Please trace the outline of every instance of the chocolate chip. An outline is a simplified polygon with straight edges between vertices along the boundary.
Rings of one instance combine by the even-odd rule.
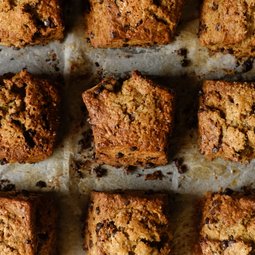
[[[96,207],[95,211],[96,209],[96,213],[97,215],[100,214],[100,208],[98,207]]]
[[[1,159],[0,161],[0,165],[4,165],[8,163],[9,162],[5,159]]]
[[[229,245],[229,241],[228,240],[224,240],[221,242],[221,246],[222,250],[223,250],[227,249]]]
[[[118,152],[115,156],[117,159],[125,157],[124,156],[124,154],[120,152]]]
[[[27,239],[25,242],[27,244],[31,244],[32,242],[32,241]]]
[[[218,22],[215,26],[215,30],[218,31],[222,30],[221,29],[221,26]]]
[[[96,229],[96,230],[97,235],[99,231],[103,228],[104,224],[99,222],[98,224],[97,222]]]
[[[96,177],[100,178],[107,175],[107,169],[103,168],[100,166],[95,166],[97,167],[93,168],[93,171],[96,175]]]
[[[188,50],[185,48],[180,48],[177,52],[178,55],[182,56],[187,57]]]
[[[183,174],[187,172],[188,170],[188,168],[186,164],[184,164],[184,159],[182,158],[177,158],[173,160],[177,169],[180,174]]]
[[[248,58],[247,60],[243,62],[242,67],[242,72],[245,73],[251,70],[252,70],[253,66],[253,60],[255,59],[251,58]]]
[[[36,187],[43,188],[47,187],[47,186],[46,182],[40,180],[40,182],[39,180],[36,184]]]
[[[205,220],[205,224],[209,224],[210,222],[209,218],[207,217]]]
[[[213,153],[217,153],[219,150],[219,148],[215,147],[213,147],[212,151]]]
[[[138,148],[136,146],[132,146],[131,148],[130,146],[130,151],[136,151]]]
[[[130,174],[137,170],[137,167],[135,166],[130,165],[130,166],[125,167],[124,170],[126,174]]]
[[[190,60],[185,58],[185,60],[184,58],[181,62],[181,66],[184,67],[188,67],[191,63],[191,61]]]
[[[214,2],[213,3],[211,9],[214,11],[218,10],[219,5]]]
[[[156,171],[154,173],[150,174],[146,174],[145,176],[145,180],[161,180],[165,177],[164,176],[160,170]]]
[[[231,189],[229,188],[226,188],[222,193],[222,194],[227,195],[231,195],[235,192]]]

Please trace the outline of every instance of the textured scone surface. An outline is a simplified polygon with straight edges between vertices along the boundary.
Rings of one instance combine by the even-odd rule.
[[[255,125],[255,110],[254,106],[255,98],[255,84],[244,82],[240,83],[236,82],[214,81],[205,81],[203,85],[202,94],[200,98],[200,107],[198,116],[199,120],[200,148],[201,152],[210,159],[220,157],[234,161],[247,162],[253,158],[255,154],[255,135],[254,131]]]
[[[244,56],[255,56],[255,38],[254,34],[255,30],[255,22],[254,18],[255,12],[255,0],[238,0],[234,1],[230,0],[204,0],[202,8],[200,26],[200,40],[202,44],[210,48],[211,50],[216,51],[221,50],[229,52],[241,57]]]
[[[202,212],[202,216],[200,236],[200,246],[204,255],[246,255],[253,254],[255,251],[254,247],[255,237],[255,196],[243,196],[239,194],[232,195],[232,196],[220,194],[208,194],[205,199]]]
[[[8,194],[0,193],[0,249],[2,255],[32,255],[36,254],[41,255],[53,255],[55,251],[56,227],[56,211],[52,199],[44,195],[36,194],[25,195],[13,193]]]
[[[93,88],[83,93],[83,99],[89,112],[90,122],[92,126],[95,146],[96,156],[99,161],[112,165],[139,165],[154,164],[158,165],[167,163],[167,147],[170,134],[172,130],[174,97],[172,92],[156,85],[151,81],[143,77],[137,72],[133,72],[131,78],[121,83],[114,79],[103,80],[102,82]]]
[[[61,40],[63,37],[64,26],[62,20],[61,8],[58,0],[2,0],[0,3],[0,44],[8,46],[23,47],[27,45],[45,44],[52,40]]]
[[[90,12],[86,15],[87,33],[91,42],[94,47],[121,47],[127,45],[143,45],[166,44],[172,41],[177,24],[180,18],[183,4],[183,0],[159,0],[161,1],[146,0],[138,2],[135,0],[90,0]]]
[[[59,97],[56,88],[46,80],[38,78],[30,74],[26,71],[22,71],[15,75],[9,75],[1,77],[0,82],[0,159],[4,159],[8,162],[28,162],[30,163],[39,161],[44,159],[52,154],[56,139],[56,135],[59,119],[58,115],[59,103]]]
[[[150,254],[155,255],[159,254],[164,255],[168,255],[170,251],[172,236],[170,227],[167,195],[163,194],[149,194],[142,193],[138,194],[134,193],[114,193],[92,192],[85,232],[85,247],[89,255],[95,255],[99,254],[110,255],[144,255]]]

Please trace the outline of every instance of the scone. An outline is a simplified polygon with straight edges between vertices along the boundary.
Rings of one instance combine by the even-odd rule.
[[[88,90],[83,93],[83,99],[88,110],[93,132],[95,148],[96,158],[99,163],[104,163],[115,166],[142,165],[140,166],[153,165],[165,165],[168,161],[168,157],[167,153],[169,137],[172,131],[173,121],[174,96],[172,92],[164,88],[158,86],[150,80],[144,77],[139,72],[133,72],[131,77],[123,82],[120,82],[112,78],[104,80],[96,86]]]
[[[91,202],[88,213],[87,220],[85,227],[85,248],[88,255],[100,255],[98,254],[111,255],[113,254],[118,255],[146,255],[150,254],[157,255],[170,255],[172,237],[171,226],[169,220],[169,211],[168,198],[166,194],[157,193],[153,194],[146,194],[146,192],[129,192],[117,193],[92,192],[91,198]]]
[[[57,212],[53,200],[50,196],[36,193],[17,193],[0,193],[0,247],[1,255],[36,255],[34,254],[43,255],[55,255],[56,233],[56,228]]]
[[[251,56],[255,56],[255,29],[253,16],[255,15],[255,0],[248,1],[244,0],[238,0],[234,1],[230,0],[204,0],[201,13],[200,27],[199,36],[201,44],[207,47],[213,51],[223,51],[234,54],[239,57]]]
[[[203,255],[249,255],[254,254],[255,250],[254,244],[255,242],[255,196],[244,196],[240,194],[236,194],[231,196],[215,193],[217,194],[208,194],[205,199],[202,211],[202,217],[200,235],[200,244]]]
[[[255,156],[255,104],[255,83],[239,82],[213,81],[205,81],[203,85],[202,92],[200,99],[200,107],[198,115],[199,127],[199,144],[201,153],[205,155],[209,159],[220,157],[225,159],[247,163]]]
[[[164,1],[146,0],[142,1],[130,0],[89,0],[89,12],[86,16],[87,35],[91,42],[92,46],[106,48],[115,48],[134,45],[141,46],[158,44],[156,45],[168,44],[173,40],[176,27],[181,15],[184,0],[172,0]]]
[[[0,159],[8,162],[31,163],[37,162],[45,159],[52,154],[56,140],[56,135],[59,122],[59,98],[57,90],[49,81],[35,77],[26,71],[22,71],[16,75],[10,74],[0,77]]]
[[[13,0],[2,0],[0,3],[0,45],[13,46],[20,48],[27,45],[46,44],[53,40],[59,40],[63,39],[63,35],[64,27],[62,19],[62,13],[59,0],[21,0],[17,1]]]

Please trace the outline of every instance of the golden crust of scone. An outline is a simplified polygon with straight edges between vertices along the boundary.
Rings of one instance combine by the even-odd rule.
[[[30,74],[26,71],[22,71],[15,75],[8,75],[1,77],[0,82],[0,159],[10,162],[31,163],[37,162],[45,159],[50,156],[53,152],[56,140],[56,135],[59,124],[59,104],[60,100],[57,89],[47,80],[38,78]]]
[[[173,121],[174,96],[172,92],[156,85],[151,81],[143,77],[137,72],[133,72],[132,77],[122,83],[114,79],[106,79],[96,86],[88,90],[83,93],[83,99],[88,109],[93,132],[97,162],[102,162],[107,164],[116,166],[127,165],[145,165],[149,164],[162,165],[168,162],[167,150],[169,137],[172,131]]]
[[[255,83],[239,82],[213,81],[205,81],[203,85],[202,92],[200,99],[200,107],[198,115],[199,129],[199,144],[201,153],[205,155],[209,159],[213,159],[219,157],[234,161],[247,162],[254,158],[255,154],[255,135],[254,131],[255,125],[255,114],[254,110],[255,90]]]
[[[183,4],[183,0],[164,0],[160,1],[150,0],[139,2],[135,0],[100,0],[90,0],[90,10],[86,17],[87,35],[89,36],[92,46],[106,48],[116,48],[131,45],[136,45],[145,46],[143,45],[165,44],[169,43],[173,40],[176,27],[181,15]]]
[[[62,40],[64,36],[64,25],[62,19],[62,13],[59,0],[2,0],[0,3],[0,45],[13,46],[20,48],[27,45],[46,44],[53,40]]]
[[[139,255],[143,254],[166,255],[170,255],[172,235],[169,213],[169,208],[167,195],[158,193],[152,194],[146,194],[146,192],[128,192],[114,193],[92,192],[91,197],[91,203],[89,208],[85,231],[85,247],[88,255],[105,254],[105,255],[118,254],[128,254]]]
[[[241,0],[236,1],[228,0],[204,0],[201,13],[200,28],[199,36],[201,44],[207,47],[213,51],[223,51],[234,54],[239,57],[251,56],[255,56],[255,52],[254,19],[252,18],[255,14],[254,8],[255,6],[255,1]]]
[[[4,255],[16,254],[25,255],[32,255],[36,254],[41,255],[54,255],[56,250],[56,226],[57,214],[56,207],[52,198],[47,195],[36,193],[27,193],[25,194],[13,192],[0,192],[0,231],[2,234],[0,238],[1,242],[0,243],[1,254]]]
[[[235,254],[248,255],[254,253],[255,229],[255,199],[254,195],[249,196],[245,196],[241,194],[237,194],[229,195],[217,193],[213,194],[209,193],[205,198],[203,205],[200,235],[200,245],[202,250],[202,254],[207,255],[219,254],[230,255]]]

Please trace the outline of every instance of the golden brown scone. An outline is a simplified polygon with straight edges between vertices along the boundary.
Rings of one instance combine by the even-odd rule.
[[[56,225],[57,215],[56,206],[54,205],[54,201],[50,196],[37,193],[18,193],[14,192],[6,193],[1,192],[0,195],[0,247],[1,255],[32,255],[36,254],[41,255],[54,255],[56,251]]]
[[[202,212],[202,217],[200,235],[200,244],[203,255],[249,255],[253,254],[255,250],[254,246],[255,238],[255,199],[254,195],[248,196],[240,195],[242,194],[226,195],[217,193],[215,194],[208,194],[205,199]]]
[[[60,100],[56,88],[46,80],[38,78],[30,74],[26,71],[22,71],[14,76],[12,74],[0,77],[0,159],[8,162],[31,163],[37,162],[45,159],[51,155],[53,151],[56,139],[56,134],[59,123],[59,102]]]
[[[114,193],[92,192],[91,198],[91,202],[88,213],[85,231],[85,247],[88,255],[97,255],[101,254],[108,255],[146,255],[150,254],[157,255],[170,255],[171,243],[172,238],[171,225],[169,221],[169,208],[167,195],[159,193],[151,194],[146,194],[146,192],[130,192]]]
[[[144,0],[139,2],[135,0],[89,0],[90,6],[89,12],[86,16],[87,34],[91,42],[92,46],[106,48],[115,48],[132,45],[141,46],[159,44],[157,45],[168,44],[173,40],[176,27],[181,15],[184,0]]]
[[[253,17],[255,14],[255,0],[238,0],[234,1],[230,0],[204,0],[201,13],[200,28],[199,36],[201,44],[214,51],[223,51],[232,53],[239,57],[251,56],[255,56],[255,40],[254,31],[255,25]]]
[[[104,163],[115,166],[140,165],[163,165],[168,162],[167,151],[169,136],[171,134],[173,122],[173,112],[174,96],[172,92],[168,90],[155,85],[153,82],[147,79],[137,72],[133,72],[131,78],[121,83],[114,79],[106,79],[96,86],[88,90],[83,93],[83,99],[89,112],[90,122],[92,126],[95,146],[96,157],[99,163]]]
[[[27,45],[46,44],[53,40],[61,40],[64,36],[64,28],[59,0],[2,0],[0,3],[0,45],[13,46],[20,48]]]
[[[205,81],[203,85],[202,94],[200,98],[200,107],[198,115],[199,127],[199,144],[201,153],[205,155],[209,159],[213,159],[219,157],[230,160],[246,163],[255,157],[255,135],[254,131],[255,127],[255,83],[239,82],[213,81]]]

